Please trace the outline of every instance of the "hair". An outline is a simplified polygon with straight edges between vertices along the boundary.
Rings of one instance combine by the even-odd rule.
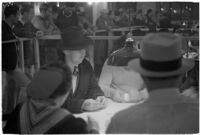
[[[27,12],[31,11],[29,10],[34,8],[33,7],[32,5],[24,4],[23,6],[22,4],[22,8],[21,11],[20,11],[22,15],[26,12]]]
[[[67,92],[71,90],[72,86],[72,75],[71,71],[69,67],[65,65],[66,64],[60,61],[56,62],[54,62],[47,65],[42,68],[43,69],[47,69],[48,71],[48,68],[52,68],[61,69],[61,73],[63,77],[62,83],[58,86],[54,92],[49,96],[49,98],[54,99],[61,96],[66,94]]]
[[[40,12],[45,11],[46,11],[50,8],[50,4],[44,3],[41,4],[39,10],[40,8]]]
[[[5,19],[6,18],[7,18],[11,16],[12,15],[16,15],[19,10],[19,7],[13,3],[9,4],[7,4],[4,10]]]
[[[152,9],[148,9],[147,11],[147,15],[152,12],[154,11]]]

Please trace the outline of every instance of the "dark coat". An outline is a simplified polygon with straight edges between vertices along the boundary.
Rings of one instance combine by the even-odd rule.
[[[2,43],[2,70],[8,72],[8,71],[12,71],[16,68],[18,56],[17,53],[17,48],[16,43]],[[4,21],[2,21],[2,41],[6,41],[16,39],[16,38],[10,26]]]
[[[98,96],[102,96],[104,95],[103,92],[98,85],[98,84],[94,75],[93,69],[91,65],[88,61],[84,59],[82,63],[78,65],[79,74],[78,72],[77,84],[74,95],[72,92],[69,96],[67,100],[63,106],[73,113],[80,113],[82,112],[81,107],[84,101],[89,98],[94,99]]]
[[[37,31],[39,30],[35,28],[31,22],[26,22],[28,23],[22,24],[19,20],[14,26],[13,30],[16,35],[20,37],[35,37],[36,33],[36,31]]]

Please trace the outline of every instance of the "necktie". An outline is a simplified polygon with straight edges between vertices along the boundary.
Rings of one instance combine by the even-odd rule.
[[[78,74],[78,67],[76,65],[74,68],[73,75],[77,76]]]

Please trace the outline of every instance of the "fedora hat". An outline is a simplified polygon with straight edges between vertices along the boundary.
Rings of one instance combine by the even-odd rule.
[[[152,77],[166,77],[178,75],[185,73],[185,72],[190,70],[194,65],[194,61],[187,59],[182,58],[182,51],[181,53],[182,45],[182,38],[178,35],[162,32],[163,33],[150,34],[146,35],[141,42],[141,55],[140,59],[136,59],[129,62],[128,64],[129,68],[139,72],[142,75]]]
[[[62,31],[61,35],[62,39],[62,43],[60,47],[60,49],[65,50],[80,50],[85,48],[89,45],[93,43],[92,39],[83,34],[83,32],[79,29],[81,28],[75,27],[71,27],[69,28],[68,28]]]

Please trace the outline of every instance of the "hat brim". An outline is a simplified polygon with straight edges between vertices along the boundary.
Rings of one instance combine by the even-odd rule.
[[[90,38],[88,37],[84,39],[85,40],[75,42],[68,44],[64,42],[62,44],[61,49],[64,50],[77,50],[86,49],[89,45],[93,45],[93,40]],[[66,44],[68,45],[65,45]]]
[[[140,63],[140,59],[133,59],[135,60],[131,60],[128,64],[129,69],[131,69],[138,72],[142,75],[152,77],[168,77],[182,74],[192,69],[194,65],[194,61],[187,59],[182,59],[182,65],[179,69],[171,71],[165,72],[159,72],[147,70],[142,67],[141,67]]]

